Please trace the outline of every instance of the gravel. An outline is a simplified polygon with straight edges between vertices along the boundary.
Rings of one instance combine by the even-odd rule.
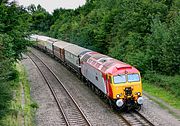
[[[36,53],[36,55],[40,56],[50,68],[54,71],[61,81],[65,84],[67,89],[70,90],[74,97],[77,101],[80,107],[92,124],[93,125],[109,125],[113,126],[124,125],[122,122],[121,118],[110,109],[106,107],[108,106],[86,86],[85,86],[83,82],[78,79],[73,73],[69,71],[63,66],[59,63],[50,57],[41,52],[37,51],[38,50],[33,49],[33,53]],[[31,84],[32,89],[31,90],[33,99],[37,101],[39,105],[39,109],[37,110],[36,119],[38,126],[45,125],[54,125],[59,124],[58,120],[60,118],[57,112],[57,107],[49,90],[36,68],[29,59],[24,59],[22,62],[25,66],[28,72],[29,78],[29,80]],[[159,105],[154,102],[146,97],[144,96],[145,101],[141,111],[139,112],[141,113],[150,120],[150,121],[156,125],[171,126],[179,126],[180,122],[180,121],[173,116],[165,110],[159,107]]]
[[[122,121],[120,117],[109,110],[109,108],[105,107],[104,108],[104,103],[101,101],[99,97],[94,94],[87,86],[85,86],[83,82],[82,82],[75,76],[63,66],[59,63],[48,56],[45,55],[38,52],[36,55],[40,56],[46,64],[50,64],[48,66],[52,69],[59,78],[64,84],[69,91],[71,91],[71,96],[72,94],[79,106],[85,114],[92,125],[103,125],[120,126],[122,125]],[[33,50],[33,53],[37,53],[36,50]]]
[[[65,123],[63,122],[62,121],[62,117],[59,113],[59,111],[56,103],[45,81],[36,67],[33,63],[28,57],[24,56],[24,59],[21,61],[23,65],[24,64],[26,71],[28,71],[28,78],[31,88],[31,95],[33,100],[38,103],[39,107],[35,115],[35,122],[37,125],[38,126],[59,126]]]
[[[169,113],[168,110],[163,109],[156,103],[145,96],[144,97],[145,100],[143,106],[140,112],[142,114],[148,119],[152,122],[154,123],[152,124],[163,126],[180,126],[180,121]]]

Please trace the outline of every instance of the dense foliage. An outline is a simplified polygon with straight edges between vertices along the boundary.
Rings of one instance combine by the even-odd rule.
[[[27,9],[30,15],[30,20],[29,18],[30,26],[29,30],[30,32],[33,31],[37,31],[38,33],[41,32],[45,32],[49,31],[50,27],[52,24],[52,15],[51,15],[43,8],[39,5],[36,7],[36,6],[32,4],[33,5],[28,6]]]
[[[27,21],[29,17],[27,12],[22,6],[18,6],[14,3],[8,3],[7,0],[0,0],[0,119],[5,114],[8,112],[12,112],[13,110],[9,111],[11,110],[8,108],[9,99],[10,101],[12,97],[11,85],[12,87],[13,81],[17,79],[18,75],[15,69],[14,68],[14,64],[20,57],[22,52],[26,50],[26,46],[30,44],[29,43],[25,38],[27,35],[28,25]]]
[[[180,6],[180,2],[177,0],[172,1],[172,0],[122,0],[88,0],[86,5],[75,10],[68,10],[58,9],[53,12],[53,17],[55,21],[50,30],[49,35],[54,37],[72,42],[88,48],[111,56],[135,66],[143,73],[148,71],[152,71],[163,74],[172,75],[180,73]]]

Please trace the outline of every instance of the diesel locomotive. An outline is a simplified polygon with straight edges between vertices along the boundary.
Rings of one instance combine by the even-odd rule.
[[[140,73],[136,68],[130,65],[113,58],[85,48],[79,46],[74,44],[59,40],[50,37],[39,35],[31,35],[30,38],[31,41],[35,41],[35,46],[48,53],[52,56],[61,61],[61,62],[75,71],[94,88],[94,90],[105,97],[113,108],[121,109],[125,108],[132,109],[140,109],[142,104],[143,104],[142,89],[142,85]]]

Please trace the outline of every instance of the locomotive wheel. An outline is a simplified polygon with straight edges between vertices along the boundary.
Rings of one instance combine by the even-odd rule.
[[[98,95],[98,90],[95,86],[95,94]]]
[[[113,104],[112,100],[108,98],[108,103],[111,109],[113,109]]]
[[[90,87],[91,87],[91,85],[90,81],[87,81],[87,86]]]
[[[84,82],[86,82],[86,78],[83,76],[81,76],[81,80]]]
[[[95,87],[92,83],[91,87],[92,91],[95,91]]]

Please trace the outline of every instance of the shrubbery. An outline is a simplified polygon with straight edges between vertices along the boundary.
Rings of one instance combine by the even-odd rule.
[[[171,92],[176,96],[180,96],[179,92],[179,86],[180,80],[178,79],[180,72],[180,1],[178,0],[171,1],[167,0],[112,0],[87,0],[85,5],[75,10],[71,10],[59,9],[55,10],[52,16],[54,24],[50,26],[50,31],[45,33],[59,39],[65,40],[108,55],[132,65],[139,69],[141,73],[145,78],[149,82],[157,86],[162,87]]]
[[[15,65],[14,65],[21,55],[21,53],[25,51],[28,44],[30,43],[24,38],[27,37],[28,23],[28,14],[24,7],[18,6],[13,2],[8,4],[7,0],[1,0],[0,3],[0,119],[6,114],[17,111],[10,108],[9,109],[10,102],[13,98],[13,94],[12,87],[16,86],[18,85],[14,85],[15,83],[18,79],[18,73],[15,69]],[[0,125],[2,125],[1,122],[0,120]]]
[[[180,75],[171,76],[161,75],[151,71],[150,71],[148,72],[147,72],[143,78],[144,81],[146,82],[146,81],[151,84],[155,85],[155,86],[164,88],[166,91],[170,92],[176,96],[178,98],[180,98]]]
[[[138,68],[143,74],[147,71],[155,71],[158,73],[168,75],[180,74],[180,22],[180,2],[177,0],[172,1],[164,0],[154,1],[156,0],[100,0],[88,0],[85,5],[73,11],[73,10],[58,9],[54,11],[53,15],[52,15],[54,23],[51,27],[49,32],[45,32],[53,37],[69,41],[93,50],[106,54],[130,64]]]

